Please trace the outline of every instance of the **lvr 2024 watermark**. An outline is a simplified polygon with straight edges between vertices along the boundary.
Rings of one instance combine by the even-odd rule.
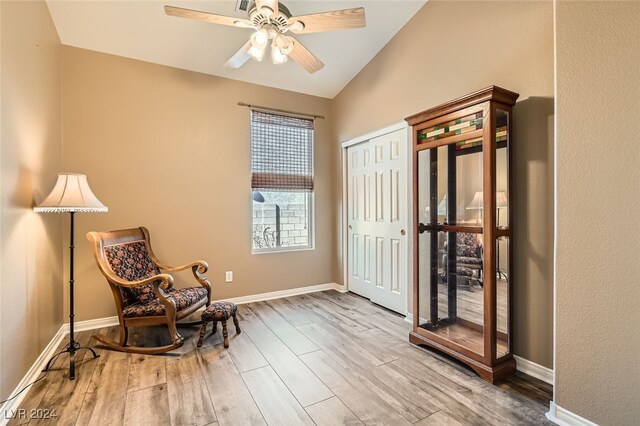
[[[5,419],[39,419],[44,420],[55,419],[57,418],[57,414],[55,409],[18,409],[14,410],[8,410],[3,413]]]

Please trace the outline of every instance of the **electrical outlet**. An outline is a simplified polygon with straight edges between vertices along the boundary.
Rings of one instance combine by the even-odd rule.
[[[233,271],[226,271],[225,274],[225,282],[229,283],[233,281]]]

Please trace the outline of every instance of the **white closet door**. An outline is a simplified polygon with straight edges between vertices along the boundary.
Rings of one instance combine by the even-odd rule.
[[[348,207],[348,280],[349,290],[368,298],[374,302],[402,314],[406,314],[407,286],[407,237],[406,233],[407,177],[407,131],[403,129],[365,141],[347,149]]]

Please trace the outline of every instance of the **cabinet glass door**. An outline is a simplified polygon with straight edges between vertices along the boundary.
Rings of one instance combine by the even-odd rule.
[[[478,139],[457,142],[417,151],[418,193],[417,207],[418,231],[418,332],[445,344],[464,348],[480,357],[484,355],[484,280],[483,235],[483,146]],[[483,118],[474,115],[468,121],[472,121],[473,130],[481,129]],[[459,119],[452,127],[465,123],[464,119]],[[441,126],[448,130],[448,122]],[[429,134],[430,129],[426,129],[422,134]]]
[[[511,229],[509,209],[509,154],[510,145],[509,124],[509,112],[496,107],[496,235],[496,298],[495,302],[496,310],[496,359],[510,353],[509,306],[510,288],[510,254],[509,245]]]

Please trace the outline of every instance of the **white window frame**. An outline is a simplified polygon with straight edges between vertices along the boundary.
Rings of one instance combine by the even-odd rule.
[[[315,187],[312,191],[306,193],[308,225],[308,236],[309,240],[307,245],[294,246],[255,248],[253,234],[254,224],[254,203],[252,199],[251,204],[251,214],[250,241],[252,254],[289,253],[299,251],[306,251],[315,250]],[[315,125],[311,134],[312,158],[311,166],[313,175],[315,175]],[[280,115],[289,115],[291,114],[277,113],[266,111],[271,114]],[[278,191],[274,189],[267,192],[288,192],[286,191]],[[253,143],[253,135],[250,131],[251,137],[251,143]],[[250,188],[252,193],[255,190]]]

